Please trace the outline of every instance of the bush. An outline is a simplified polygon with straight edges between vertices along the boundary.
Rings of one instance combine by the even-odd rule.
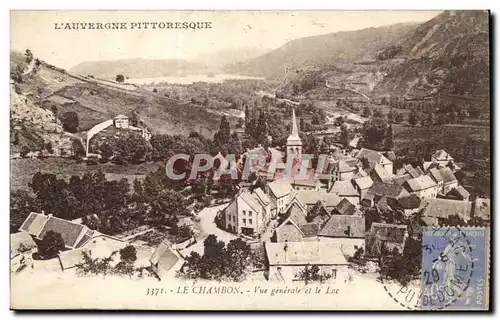
[[[24,158],[24,157],[28,156],[27,155],[30,151],[29,147],[28,147],[24,145],[24,146],[21,147],[20,156]]]
[[[76,133],[78,129],[79,123],[79,121],[78,114],[74,112],[67,112],[62,115],[61,119],[63,127],[64,130],[71,133]]]
[[[48,231],[43,238],[41,242],[38,246],[38,250],[39,256],[43,259],[49,259],[54,257],[61,251],[65,250],[65,244],[61,234],[53,231]]]

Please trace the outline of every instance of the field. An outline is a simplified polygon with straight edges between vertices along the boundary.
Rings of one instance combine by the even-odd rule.
[[[425,143],[431,150],[444,149],[455,157],[457,161],[465,162],[469,158],[470,160],[471,154],[467,156],[467,152],[471,151],[473,158],[478,158],[482,159],[491,157],[490,152],[490,127],[459,125],[451,125],[424,127],[412,127],[405,125],[393,125],[394,135],[394,141],[396,152],[408,149],[412,150],[420,144]]]
[[[87,172],[95,171],[100,169],[105,173],[108,180],[115,180],[123,178],[127,178],[131,183],[135,179],[142,179],[148,172],[155,171],[163,164],[151,162],[137,165],[133,164],[121,165],[115,165],[110,163],[94,165],[88,165],[85,163],[78,163],[73,160],[62,158],[46,158],[44,159],[11,159],[10,164],[10,176],[11,190],[21,189],[28,190],[28,185],[31,180],[33,175],[38,171],[55,174],[59,177],[69,178],[73,175],[82,175]]]

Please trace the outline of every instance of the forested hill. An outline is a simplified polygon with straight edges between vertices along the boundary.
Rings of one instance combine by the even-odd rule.
[[[351,31],[339,32],[316,36],[294,39],[278,49],[259,57],[227,66],[227,72],[256,76],[263,76],[271,78],[281,78],[286,72],[287,68],[292,69],[308,66],[327,65],[336,63],[351,62],[373,58],[380,49],[395,44],[415,30],[419,24],[413,23],[406,23],[374,28]]]
[[[406,57],[403,63],[394,66],[374,90],[375,95],[388,93],[401,95],[410,98],[416,98],[437,95],[452,95],[477,99],[487,99],[489,91],[489,14],[485,11],[446,11],[421,25],[408,37],[401,40],[400,45],[402,52]]]

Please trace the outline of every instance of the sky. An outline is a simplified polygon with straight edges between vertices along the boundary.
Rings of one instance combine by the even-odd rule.
[[[292,39],[341,31],[356,30],[405,22],[425,22],[438,15],[440,11],[24,11],[23,11],[11,11],[11,50],[25,51],[28,47],[35,56],[52,64],[68,69],[84,61],[114,60],[132,58],[157,59],[193,59],[198,56],[223,50],[250,47],[266,49],[277,49]],[[111,30],[68,30],[63,27],[66,23],[112,23],[110,22],[125,23],[127,29]],[[191,29],[168,29],[166,22],[210,22],[211,28]],[[164,29],[137,29],[138,22],[165,22]],[[56,30],[55,23],[62,28]],[[136,27],[131,28],[134,22]]]

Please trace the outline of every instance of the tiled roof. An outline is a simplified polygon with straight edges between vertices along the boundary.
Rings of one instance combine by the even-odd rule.
[[[419,197],[414,194],[411,194],[408,196],[397,199],[390,198],[386,200],[388,204],[393,210],[398,210],[415,209],[419,208],[421,201]]]
[[[24,231],[29,233],[29,234],[33,236],[38,237],[49,217],[49,216],[42,214],[31,212],[19,229],[20,231]]]
[[[400,176],[395,176],[392,178],[392,182],[396,185],[400,186],[404,184],[404,183],[408,180],[413,178],[408,174],[406,173]]]
[[[396,198],[402,196],[409,195],[409,193],[401,186],[386,183],[374,182],[372,186],[368,189],[368,193],[379,196],[383,196],[392,198]]]
[[[239,198],[245,202],[256,212],[260,212],[262,208],[262,206],[258,199],[258,196],[254,193],[249,192],[251,191],[246,190],[242,192],[241,192],[239,196]]]
[[[412,191],[416,191],[425,190],[436,186],[436,184],[432,179],[431,177],[427,175],[423,175],[416,178],[410,179],[405,182],[405,183]]]
[[[359,178],[354,180],[355,184],[362,190],[369,188],[373,183],[373,181],[370,176],[364,176],[366,177]]]
[[[447,194],[447,196],[453,196],[455,195],[461,198],[462,199],[467,199],[470,195],[470,193],[464,188],[461,185],[457,187],[450,190]]]
[[[167,243],[161,242],[160,244],[151,256],[150,261],[153,265],[158,263],[158,267],[165,271],[171,270],[180,259],[179,256],[174,253]]]
[[[383,182],[388,182],[391,180],[391,176],[390,174],[384,167],[377,163],[374,167],[372,171],[372,172],[376,174],[379,179]]]
[[[432,156],[432,158],[434,158],[439,161],[442,161],[449,160],[453,159],[447,152],[441,149],[439,150],[437,150]]]
[[[318,234],[319,236],[330,237],[353,238],[364,238],[365,232],[365,217],[358,215],[332,215]]]
[[[307,224],[306,218],[305,217],[305,213],[300,206],[295,203],[293,203],[287,211],[286,215],[291,218],[299,225]]]
[[[305,205],[311,206],[315,204],[320,200],[325,208],[325,209],[330,210],[334,207],[338,205],[342,198],[341,198],[335,194],[310,190],[298,190],[297,192],[299,200]]]
[[[380,152],[368,149],[363,148],[356,154],[356,158],[359,159],[363,158],[367,158],[370,163],[373,164],[377,163],[380,164],[385,163],[389,163],[390,161],[384,156]]]
[[[117,115],[114,119],[129,119],[129,117],[125,115],[121,114]]]
[[[441,176],[440,171],[436,168],[432,168],[428,170],[428,174],[437,182],[444,181],[443,177]]]
[[[267,242],[265,246],[268,259],[270,265],[298,265],[302,266],[307,264],[312,265],[347,265],[348,263],[341,251],[340,245],[335,243],[322,241],[311,241],[309,242],[281,242],[275,243]]]
[[[472,211],[472,202],[446,199],[424,199],[421,203],[419,210],[423,210],[422,215],[426,217],[439,218],[447,218],[453,215],[457,215],[461,218],[466,221],[470,220]]]
[[[279,179],[268,184],[269,189],[271,190],[275,197],[279,198],[289,194],[292,190],[292,187],[288,180],[284,179]]]
[[[338,195],[340,197],[358,196],[359,195],[358,191],[356,191],[354,187],[350,181],[335,181],[329,192],[330,193]]]
[[[356,213],[357,211],[356,206],[351,203],[350,201],[345,198],[343,198],[333,211],[333,214],[344,215],[352,215]]]
[[[457,180],[454,174],[450,168],[449,167],[445,167],[441,169],[438,170],[443,178],[444,182],[445,183],[455,181]]]
[[[300,226],[300,230],[302,231],[304,237],[309,237],[316,236],[318,233],[320,229],[320,226],[316,223],[308,223]]]
[[[77,242],[86,232],[89,229],[83,225],[70,222],[66,220],[50,216],[39,235],[38,238],[42,239],[48,231],[53,231],[61,234],[63,240],[66,246],[72,248],[76,246]]]
[[[261,188],[257,188],[252,191],[256,194],[256,195],[262,202],[265,205],[269,204],[271,202],[269,198],[264,192]]]
[[[354,165],[350,165],[344,160],[340,160],[336,162],[334,162],[331,166],[332,170],[335,171],[343,173],[344,172],[351,172],[355,170],[355,163]],[[353,159],[357,162],[359,160],[355,159]],[[352,162],[353,161],[349,162],[352,163]]]
[[[406,173],[410,175],[412,178],[416,178],[422,175],[423,173],[421,169],[419,167],[415,168],[410,164],[407,164],[397,172],[397,175],[401,175],[400,176]]]

